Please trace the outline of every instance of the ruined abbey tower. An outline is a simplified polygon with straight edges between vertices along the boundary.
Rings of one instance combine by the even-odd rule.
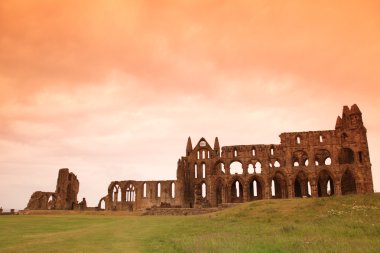
[[[342,195],[354,193],[373,193],[373,186],[371,168],[366,131],[362,119],[362,114],[357,105],[350,107],[344,106],[342,115],[337,118],[334,130],[284,133],[280,134],[280,144],[258,145],[240,145],[220,147],[218,137],[211,146],[203,137],[194,146],[189,136],[184,155],[179,159],[177,165],[177,180],[157,181],[139,181],[127,180],[110,182],[107,195],[100,200],[98,208],[102,207],[108,210],[134,210],[156,206],[160,207],[215,207],[225,203],[234,203],[245,202],[260,199],[306,197],[322,197],[334,195]]]

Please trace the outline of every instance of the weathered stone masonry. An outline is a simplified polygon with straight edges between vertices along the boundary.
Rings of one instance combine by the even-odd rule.
[[[67,210],[80,209],[77,199],[77,197],[79,190],[79,182],[75,174],[74,174],[67,169],[60,169],[58,176],[56,190],[55,192],[44,192],[38,191],[33,193],[29,201],[26,209],[33,210]]]
[[[342,116],[337,118],[335,130],[286,133],[280,134],[281,144],[261,145],[245,145],[227,146],[220,148],[218,138],[216,138],[213,147],[203,138],[193,147],[189,136],[186,148],[186,155],[178,159],[177,172],[177,180],[159,181],[113,181],[108,188],[108,194],[100,200],[98,208],[103,207],[108,210],[134,210],[156,206],[167,207],[216,207],[224,203],[234,203],[250,201],[258,199],[304,197],[318,197],[356,193],[373,193],[373,186],[370,160],[366,132],[362,119],[362,114],[356,104],[350,107],[344,106]]]
[[[245,202],[259,199],[305,197],[321,197],[335,195],[343,195],[353,193],[373,193],[373,185],[369,153],[366,132],[362,119],[362,114],[356,104],[350,107],[344,106],[342,116],[337,118],[335,130],[286,133],[280,134],[280,144],[260,145],[241,145],[220,147],[218,138],[215,138],[213,147],[202,137],[193,148],[190,136],[187,143],[185,155],[178,160],[177,169],[177,180],[157,181],[114,181],[109,184],[107,195],[100,199],[97,210],[134,210],[155,207],[172,208],[217,207],[223,204]],[[73,173],[69,173],[68,169],[60,169],[55,192],[35,192],[31,197],[27,209],[45,209],[88,210],[85,199],[78,204],[77,197],[79,189],[79,182]]]

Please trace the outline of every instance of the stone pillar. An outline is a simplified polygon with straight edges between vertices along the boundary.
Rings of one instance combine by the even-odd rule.
[[[334,183],[334,194],[338,196],[342,195],[341,186],[341,180],[336,180]]]
[[[271,197],[271,182],[270,178],[267,178],[266,181],[265,186],[263,190],[264,190],[263,195],[263,199],[270,199]]]
[[[288,181],[288,186],[287,188],[288,194],[287,198],[293,198],[295,197],[294,190],[294,184],[289,182]]]
[[[247,202],[250,201],[250,186],[249,182],[245,182],[245,185],[243,187],[243,202]]]
[[[243,176],[247,176],[248,174],[248,169],[249,163],[248,165],[245,161],[242,165],[243,171]]]
[[[310,179],[311,191],[311,196],[314,197],[318,197],[318,182],[317,180],[319,179],[312,178],[314,179]]]

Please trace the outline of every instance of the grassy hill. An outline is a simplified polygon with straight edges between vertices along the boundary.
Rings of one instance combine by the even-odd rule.
[[[380,252],[380,194],[356,195],[340,197],[309,199],[266,200],[247,203],[215,213],[198,216],[109,216],[76,214],[66,215],[40,215],[0,216],[0,252],[155,252]]]

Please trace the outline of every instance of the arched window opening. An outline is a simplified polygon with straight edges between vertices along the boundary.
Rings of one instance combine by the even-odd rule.
[[[274,154],[274,148],[272,146],[270,149],[270,155],[273,156]]]
[[[205,159],[206,157],[206,153],[204,149],[202,152],[202,159]]]
[[[205,183],[202,183],[202,198],[206,198],[207,194],[207,188]]]
[[[294,196],[297,197],[305,197],[310,196],[309,191],[309,182],[306,174],[302,171],[300,171],[297,175],[295,180],[294,183]]]
[[[49,210],[54,209],[54,204],[53,195],[50,195],[47,202],[47,209]]]
[[[271,162],[269,162],[269,167],[272,168],[273,166]]]
[[[207,158],[210,158],[210,151],[207,151]]]
[[[205,178],[206,176],[206,166],[204,162],[202,165],[202,178]]]
[[[121,189],[119,185],[115,185],[114,187],[113,194],[113,201],[116,202],[121,202]]]
[[[278,160],[276,160],[274,164],[274,167],[279,168],[280,166],[280,164]]]
[[[198,168],[197,164],[195,164],[194,169],[194,178],[197,178],[198,176]]]
[[[293,166],[307,166],[308,164],[308,155],[305,151],[301,150],[297,150],[299,151],[295,151],[292,156],[292,162]]]
[[[297,144],[301,144],[301,139],[298,135],[296,138],[296,142]]]
[[[197,154],[197,159],[200,159],[200,151],[198,151]]]
[[[317,166],[321,165],[330,165],[331,163],[331,156],[329,151],[325,149],[318,149],[315,153],[315,163]],[[327,163],[330,162],[330,164]]]
[[[236,157],[238,156],[238,152],[236,148],[234,150],[233,156]]]
[[[242,174],[243,172],[242,163],[238,161],[234,161],[236,162],[232,162],[230,165],[230,174]]]
[[[231,201],[232,203],[236,203],[243,202],[243,187],[239,180],[236,180],[232,183],[231,188]]]
[[[254,147],[252,150],[252,156],[256,156],[256,151]]]
[[[174,198],[175,198],[175,184],[173,181],[171,184],[171,197]]]
[[[319,137],[319,142],[322,143],[323,141],[323,136],[321,134]]]
[[[262,199],[263,197],[262,190],[262,186],[260,182],[260,181],[255,178],[254,178],[249,185],[250,185],[250,191],[249,196],[250,194],[250,200],[255,200]]]
[[[327,195],[331,196],[332,195],[331,188],[331,180],[328,180],[327,185]]]
[[[342,195],[352,194],[357,193],[356,186],[356,182],[355,178],[353,174],[350,170],[346,170],[344,174],[342,176],[341,183],[341,187]]]
[[[272,198],[287,198],[288,196],[287,189],[287,185],[286,180],[283,174],[279,173],[276,173],[272,180],[272,186],[271,191],[272,189],[271,195],[272,193]]]
[[[135,200],[135,187],[131,184],[127,187],[126,194],[126,201],[129,202],[134,202]]]
[[[262,167],[260,162],[256,162],[255,165],[255,173],[260,174],[261,173],[261,169]]]
[[[349,148],[343,148],[340,150],[339,159],[339,163],[342,164],[350,164],[354,163],[354,152]]]
[[[249,164],[248,168],[248,172],[249,174],[253,174],[254,172],[254,166],[251,164]]]
[[[120,202],[121,202],[122,195],[121,190],[121,189],[119,186],[118,190],[118,194],[117,201]]]
[[[145,182],[143,185],[143,197],[146,198],[147,196],[147,185]]]
[[[311,185],[309,181],[308,182],[308,195],[311,196]]]
[[[157,197],[160,198],[161,196],[161,183],[158,183],[157,186]]]
[[[221,172],[222,174],[226,174],[225,173],[224,163],[221,162],[217,164],[217,171]]]
[[[318,196],[321,197],[329,196],[334,195],[334,183],[328,171],[324,170],[320,172],[318,179]]]

